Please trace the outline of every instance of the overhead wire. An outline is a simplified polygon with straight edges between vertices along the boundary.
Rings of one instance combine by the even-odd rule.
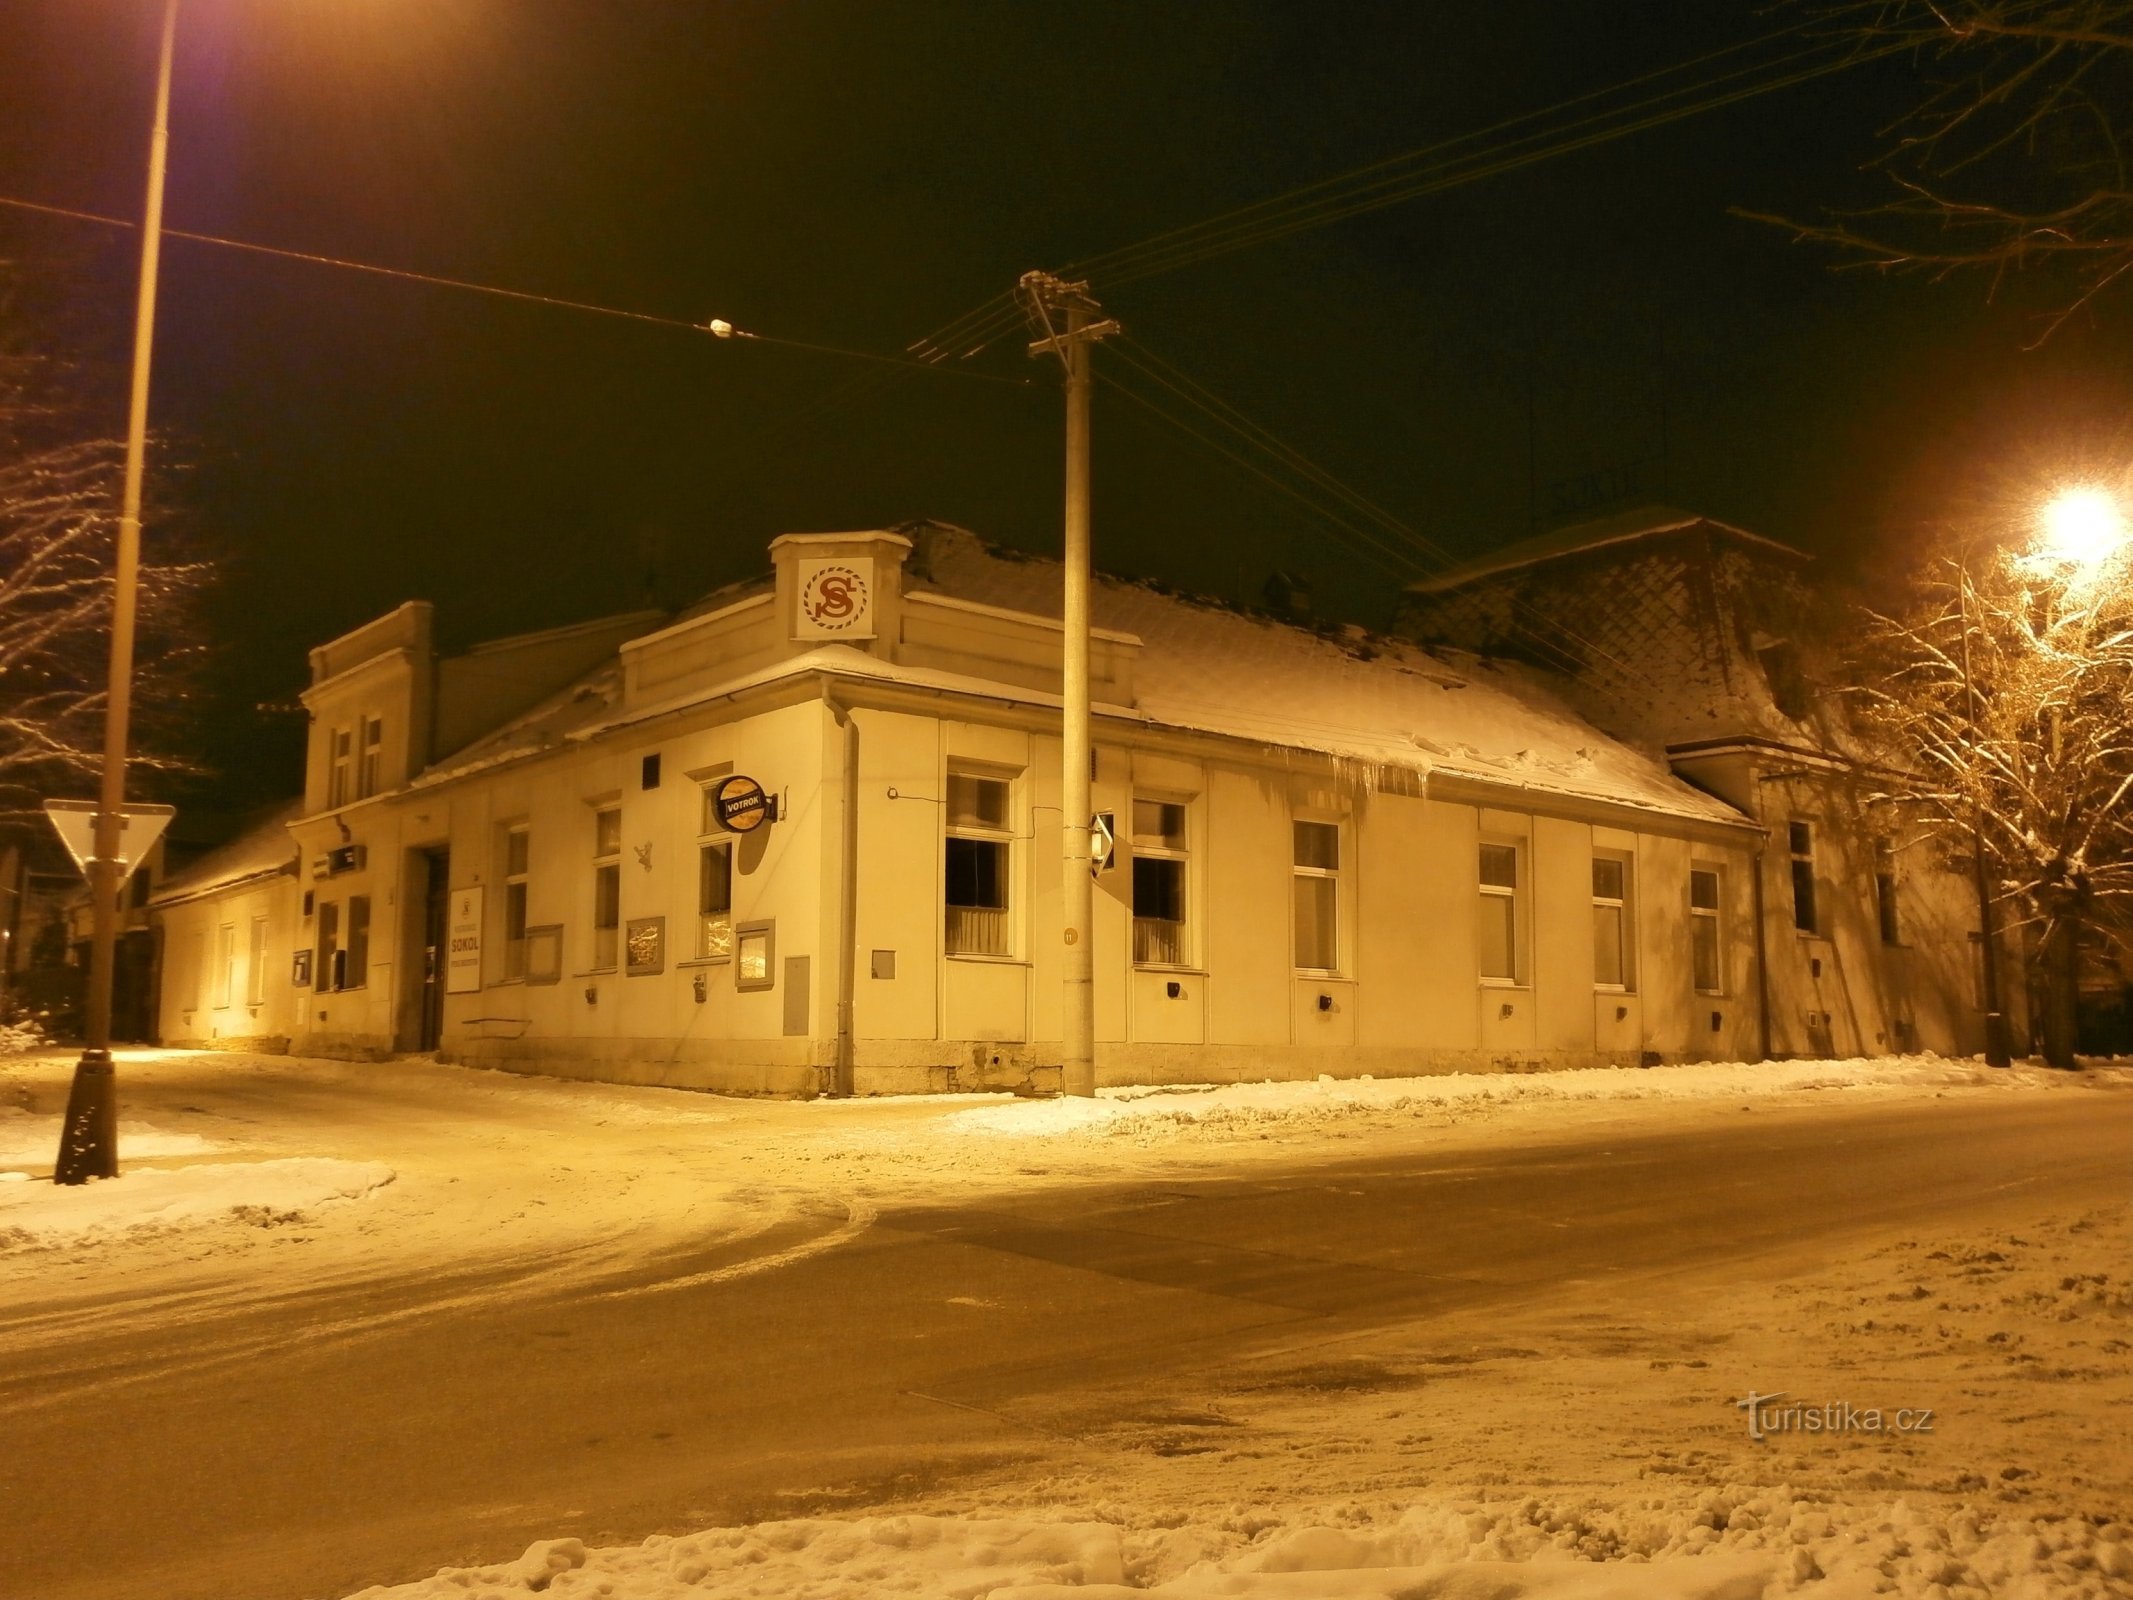
[[[1873,48],[1824,39],[1795,51],[1764,58],[1563,124],[1540,127],[1487,145],[1481,141],[1798,34],[1805,22],[1553,103],[1465,135],[1401,153],[1119,248],[1075,260],[1060,270],[1063,276],[1103,278],[1106,287],[1142,279],[1596,145],[1916,47],[1910,39]],[[983,350],[1015,324],[1012,295],[995,295],[906,348],[931,361],[965,360]]]
[[[949,372],[998,384],[1029,387],[1030,380],[925,362],[897,356],[753,332],[718,319],[702,322],[327,255],[190,230],[163,227],[161,236],[269,257],[332,267],[392,279],[687,331],[724,340],[737,340],[921,371]],[[138,230],[140,223],[130,219],[0,195],[0,206],[116,228]]]
[[[1343,532],[1368,542],[1359,552],[1379,561],[1393,575],[1407,580],[1457,563],[1458,557],[1346,483],[1138,341],[1119,338],[1110,344],[1113,355],[1346,509],[1347,515],[1333,513],[1322,503],[1173,416],[1108,373],[1099,372],[1109,386],[1306,507]],[[1562,665],[1581,668],[1604,664],[1628,682],[1634,675],[1629,665],[1590,637],[1514,597],[1511,626],[1544,655]],[[1359,530],[1349,516],[1359,517],[1379,531]]]

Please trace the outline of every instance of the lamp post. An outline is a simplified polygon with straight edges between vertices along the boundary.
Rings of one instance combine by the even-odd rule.
[[[141,259],[121,513],[117,532],[109,658],[109,676],[99,799],[88,873],[93,919],[84,1049],[73,1078],[54,1174],[55,1183],[69,1185],[117,1175],[115,1080],[110,1048],[120,878],[118,866],[125,791],[140,550],[140,516],[165,171],[172,59],[179,0],[165,0],[161,25],[157,82],[141,240]]]
[[[1974,800],[1971,821],[1974,881],[1979,906],[1981,979],[1985,1029],[1985,1057],[1989,1066],[2006,1069],[2012,1065],[2011,1041],[2003,1006],[2000,978],[1997,921],[1985,846],[1983,799]],[[1966,558],[1958,566],[1961,669],[1966,690],[1973,740],[1982,724],[1980,695],[1972,671],[1969,605],[1970,571]]]

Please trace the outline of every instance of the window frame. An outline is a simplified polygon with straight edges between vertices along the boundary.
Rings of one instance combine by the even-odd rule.
[[[979,763],[950,762],[943,783],[940,900],[942,911],[942,952],[950,960],[1013,961],[1019,958],[1018,925],[1019,900],[1015,887],[1019,869],[1017,821],[1020,773]],[[964,904],[950,900],[953,846],[960,842],[996,851],[999,905]],[[957,780],[1000,785],[1002,803],[1000,824],[958,820],[954,799]],[[959,948],[957,911],[997,913],[997,948]],[[964,930],[981,925],[973,919],[961,919]]]
[[[1635,894],[1635,857],[1630,851],[1599,848],[1591,853],[1594,870],[1591,897],[1594,914],[1594,988],[1597,993],[1632,994],[1637,992]],[[1602,980],[1599,970],[1599,913],[1603,910],[1611,911],[1615,916],[1620,974],[1616,980]],[[1620,894],[1614,897],[1602,896],[1598,880],[1598,867],[1603,862],[1616,864],[1621,870]]]
[[[1526,838],[1484,834],[1478,837],[1475,854],[1477,934],[1476,955],[1478,984],[1486,988],[1516,989],[1525,987],[1528,975],[1525,945],[1529,917],[1526,904],[1530,852]],[[1511,971],[1507,974],[1482,971],[1485,942],[1479,937],[1493,901],[1509,905],[1508,957]],[[1509,886],[1488,883],[1481,872],[1482,851],[1497,848],[1511,852],[1512,881]]]
[[[1132,872],[1130,917],[1133,966],[1156,969],[1193,970],[1195,953],[1193,909],[1194,897],[1191,878],[1192,848],[1195,828],[1193,814],[1196,797],[1159,793],[1135,793],[1128,798],[1127,821],[1129,851]],[[1179,915],[1175,920],[1144,916],[1140,910],[1141,864],[1142,860],[1170,865],[1175,868],[1175,891]],[[1166,842],[1144,845],[1137,821],[1137,812],[1143,804],[1177,811],[1177,844],[1169,843],[1169,834],[1151,835]],[[1143,924],[1175,928],[1173,953],[1168,959],[1143,954]]]
[[[346,726],[336,725],[328,731],[328,773],[326,809],[333,810],[350,803],[353,778],[353,731]]]
[[[1343,959],[1348,952],[1342,923],[1347,895],[1342,890],[1349,856],[1346,818],[1304,812],[1291,815],[1291,937],[1292,973],[1317,978],[1340,977],[1344,972]],[[1306,965],[1301,958],[1298,891],[1305,880],[1332,884],[1332,900],[1322,924],[1331,943],[1331,962],[1325,965]],[[1327,868],[1299,862],[1301,836],[1298,829],[1305,826],[1329,828],[1334,841],[1334,866]]]
[[[267,951],[270,933],[270,918],[262,913],[251,916],[248,937],[248,960],[245,1004],[253,1007],[262,1006],[266,1000],[266,985]]]
[[[235,993],[234,973],[236,956],[236,925],[234,921],[218,923],[216,930],[211,1004],[215,1008],[227,1008],[233,1004]]]
[[[1787,820],[1787,839],[1791,882],[1793,927],[1797,933],[1807,936],[1820,936],[1822,932],[1822,913],[1816,864],[1816,825],[1813,819],[1794,817]]]
[[[338,901],[321,898],[315,908],[316,945],[318,956],[314,969],[312,984],[315,993],[334,993],[340,987],[335,980],[336,958],[342,950],[340,935],[340,905]]]
[[[589,972],[608,973],[617,970],[621,961],[620,883],[621,879],[621,805],[617,801],[593,805],[592,904],[588,922],[590,937]],[[612,819],[612,849],[608,837],[608,819]]]
[[[1903,936],[1903,920],[1895,848],[1887,840],[1876,840],[1874,847],[1874,880],[1876,921],[1881,945],[1885,948],[1902,948],[1906,942]]]
[[[383,717],[366,715],[360,719],[360,735],[356,757],[355,798],[364,799],[381,792]]]
[[[502,870],[499,875],[504,892],[499,905],[503,935],[498,944],[503,958],[503,982],[524,982],[527,968],[527,938],[530,867],[530,825],[522,822],[503,825],[501,845]]]
[[[1691,863],[1687,888],[1687,906],[1690,937],[1690,974],[1692,991],[1699,995],[1722,997],[1727,993],[1725,965],[1725,916],[1727,895],[1724,870],[1720,865]],[[1706,987],[1697,982],[1697,940],[1707,935],[1711,941],[1713,987]],[[1711,878],[1713,886],[1713,903],[1708,907],[1697,906],[1695,881],[1699,876]]]

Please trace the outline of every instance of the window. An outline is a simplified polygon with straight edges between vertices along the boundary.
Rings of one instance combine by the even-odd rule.
[[[366,896],[352,896],[347,904],[346,933],[343,967],[336,981],[336,988],[358,988],[366,984],[370,919],[370,899]]]
[[[595,822],[591,964],[594,970],[612,971],[618,963],[620,935],[619,903],[621,828],[619,808],[604,808],[595,812]]]
[[[1187,850],[1186,807],[1183,803],[1135,799],[1131,807],[1132,847],[1133,956],[1136,964],[1183,965],[1188,960],[1185,936]]]
[[[731,956],[733,940],[730,845],[721,842],[701,844],[699,855],[699,898],[697,954],[699,958],[722,959]]]
[[[316,910],[318,959],[313,974],[314,988],[319,991],[328,991],[341,987],[336,976],[342,964],[343,953],[340,947],[340,907],[337,901],[320,901]]]
[[[380,792],[382,769],[382,718],[366,716],[362,721],[362,733],[356,792],[356,798],[368,797]]]
[[[1009,782],[1006,778],[951,773],[948,779],[945,854],[946,948],[949,955],[1005,956],[1010,954],[1008,888],[1010,875]]]
[[[351,797],[351,764],[352,734],[348,728],[334,728],[330,734],[330,762],[327,807],[333,809],[348,803]]]
[[[1338,893],[1340,862],[1340,830],[1337,823],[1297,820],[1292,823],[1293,848],[1294,926],[1295,965],[1298,969],[1330,972],[1338,969]]]
[[[1520,868],[1520,850],[1515,844],[1483,842],[1479,847],[1479,906],[1480,910],[1479,973],[1484,983],[1515,984],[1518,980]]]
[[[269,918],[255,915],[251,920],[249,932],[246,1003],[253,1006],[263,1005],[266,997],[267,953]]]
[[[1721,953],[1721,874],[1715,868],[1692,868],[1689,877],[1689,911],[1693,986],[1697,993],[1715,995],[1723,992]]]
[[[1592,895],[1594,926],[1594,980],[1597,988],[1625,991],[1633,986],[1633,925],[1630,914],[1631,865],[1622,857],[1596,856],[1592,862]]]
[[[507,980],[522,980],[526,973],[527,884],[530,853],[529,832],[524,826],[506,829],[504,857],[505,873],[504,914],[504,975]]]
[[[1881,940],[1884,945],[1894,946],[1902,944],[1902,928],[1894,854],[1891,846],[1884,842],[1877,844],[1875,855],[1875,885],[1877,917]]]
[[[1794,819],[1788,826],[1795,929],[1810,933],[1818,932],[1814,854],[1813,823]]]
[[[236,952],[236,928],[234,922],[217,926],[213,1004],[219,1007],[227,1007],[232,1003]]]
[[[741,991],[760,991],[774,987],[775,934],[773,921],[740,923],[735,934],[735,988]]]

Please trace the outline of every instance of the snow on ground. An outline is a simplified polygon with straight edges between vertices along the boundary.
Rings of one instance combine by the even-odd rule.
[[[1133,1600],[1866,1600],[2104,1600],[2133,1595],[2133,1369],[2126,1361],[2133,1311],[2133,1206],[1953,1238],[1899,1235],[1822,1270],[1773,1284],[1641,1283],[1619,1300],[1523,1311],[1500,1305],[1229,1373],[1127,1421],[1114,1406],[1044,1422],[1079,1448],[864,1517],[795,1517],[594,1547],[572,1537],[537,1541],[517,1560],[362,1591],[350,1600],[503,1600],[531,1593],[610,1600]],[[1783,1385],[1800,1400],[1857,1406],[1841,1428],[1804,1429],[1773,1402],[1756,1439],[1739,1400]],[[1896,1407],[1932,1409],[1923,1426],[1897,1431]]]
[[[1769,1600],[1796,1594],[1839,1600],[1886,1594],[1917,1600],[2083,1600],[2124,1594],[2133,1575],[2133,1525],[1998,1515],[1965,1506],[1944,1514],[1897,1499],[1859,1507],[1750,1487],[1613,1504],[1529,1497],[1516,1501],[1420,1499],[1378,1512],[1355,1504],[1302,1513],[1244,1512],[1151,1530],[1103,1522],[903,1515],[856,1520],[800,1519],[648,1539],[638,1545],[589,1550],[577,1539],[537,1541],[514,1563],[444,1570],[411,1584],[363,1589],[349,1600],[484,1600],[532,1593],[611,1600],[867,1600],[880,1595],[938,1600],[1180,1600]]]
[[[36,1117],[0,1109],[0,1182],[19,1175],[50,1175],[57,1154],[64,1118]],[[213,1154],[220,1148],[215,1142],[196,1134],[170,1132],[149,1123],[131,1120],[118,1123],[119,1158],[122,1164],[143,1160]]]
[[[131,1234],[167,1232],[225,1222],[266,1229],[304,1222],[318,1208],[362,1198],[394,1180],[394,1170],[380,1163],[294,1158],[261,1162],[213,1164],[170,1170],[137,1167],[120,1180],[99,1180],[76,1186],[23,1182],[0,1185],[0,1251],[79,1244]]]
[[[1278,1127],[1285,1133],[1361,1115],[1564,1101],[1702,1100],[1832,1089],[1864,1090],[2008,1082],[2010,1074],[1990,1074],[1974,1062],[1926,1055],[1825,1061],[1697,1063],[1661,1068],[1610,1068],[1532,1073],[1455,1074],[1393,1079],[1319,1077],[1315,1082],[1276,1082],[1104,1089],[1095,1099],[1025,1100],[979,1106],[944,1117],[942,1131],[1044,1137],[1088,1131],[1127,1136],[1174,1135],[1194,1129]],[[2037,1081],[2040,1069],[2012,1069],[2015,1080]]]
[[[1043,1452],[889,1504],[830,1486],[806,1508],[896,1511],[863,1517],[801,1516],[599,1549],[559,1537],[512,1562],[364,1592],[370,1600],[544,1594],[642,1600],[914,1595],[993,1600],[1428,1598],[1432,1600],[1851,1600],[1874,1592],[1922,1600],[2133,1595],[2133,1212],[2026,1218],[1992,1234],[1883,1233],[1850,1258],[1763,1283],[1595,1281],[1582,1302],[1434,1317],[1328,1350],[1209,1373],[1200,1391],[1027,1421]],[[1832,1117],[1851,1101],[2100,1093],[2133,1088],[2125,1065],[2072,1074],[1925,1058],[1107,1090],[1093,1102],[953,1096],[800,1104],[511,1076],[419,1060],[366,1065],[182,1051],[121,1053],[122,1180],[57,1192],[47,1173],[72,1060],[38,1052],[0,1059],[0,1181],[0,1347],[67,1337],[79,1315],[151,1321],[203,1291],[306,1296],[322,1283],[409,1279],[461,1260],[584,1284],[677,1247],[730,1249],[735,1271],[848,1235],[877,1204],[1049,1184],[1245,1169],[1250,1163],[1683,1129],[1744,1110]],[[1737,1399],[1750,1391],[1938,1409],[1945,1425],[1927,1437],[1749,1436]]]

